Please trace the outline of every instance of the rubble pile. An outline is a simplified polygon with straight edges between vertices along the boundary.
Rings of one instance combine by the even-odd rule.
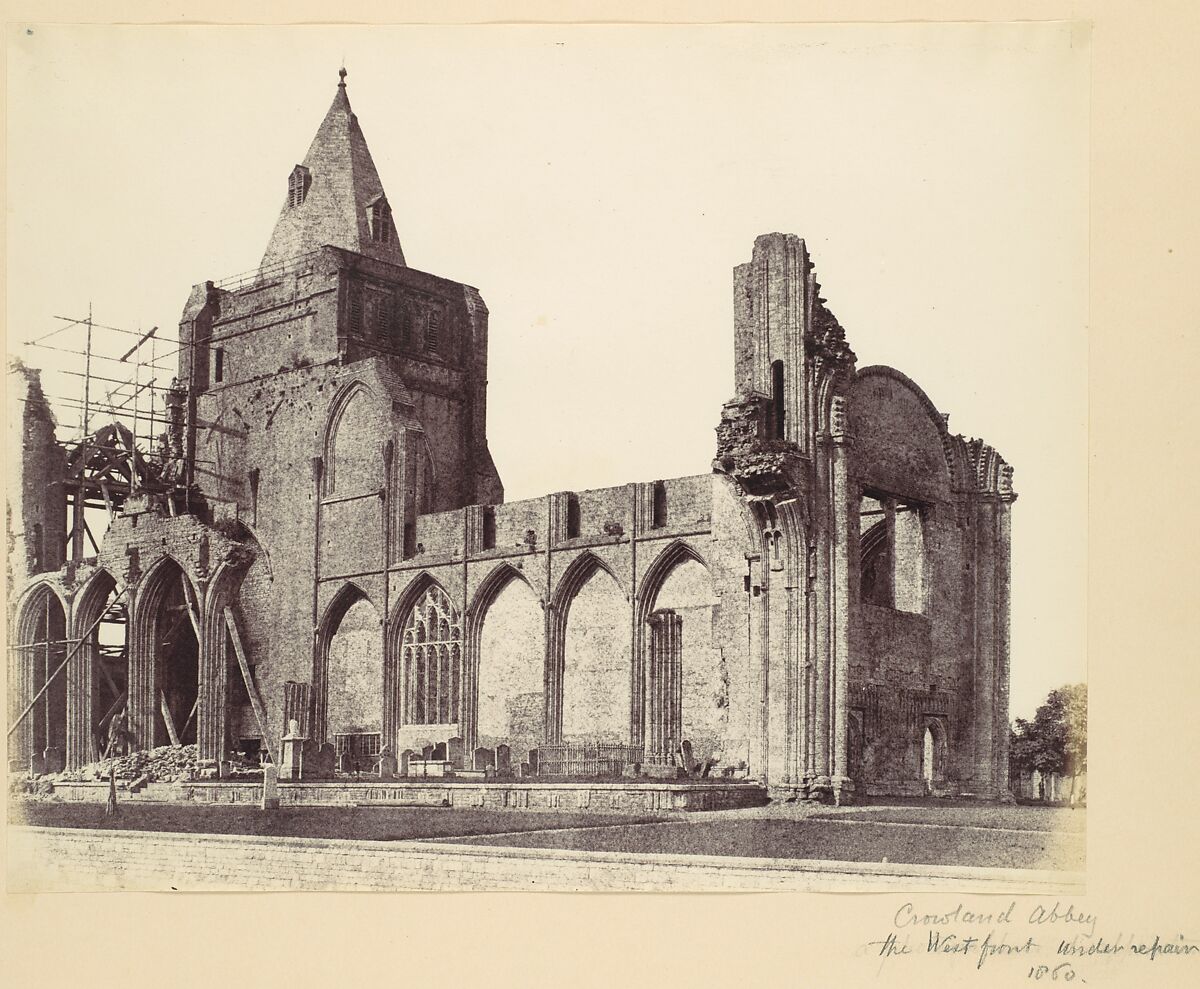
[[[175,782],[192,778],[198,770],[197,746],[192,744],[181,746],[163,746],[148,750],[142,750],[118,757],[115,761],[115,775],[118,780],[136,780],[143,779],[147,782]],[[57,778],[63,781],[79,781],[106,780],[109,774],[110,760],[101,760],[75,770],[59,774]]]

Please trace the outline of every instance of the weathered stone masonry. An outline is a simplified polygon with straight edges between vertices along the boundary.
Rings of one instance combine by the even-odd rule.
[[[196,286],[181,316],[176,431],[165,452],[179,495],[150,492],[128,498],[94,559],[64,567],[62,550],[34,533],[63,531],[60,498],[36,502],[30,486],[50,491],[63,470],[48,439],[44,407],[27,400],[16,417],[27,437],[9,499],[10,544],[23,551],[9,573],[16,628],[10,719],[46,678],[47,639],[83,639],[108,599],[125,588],[128,614],[127,713],[139,746],[168,742],[168,706],[214,766],[249,741],[273,752],[293,717],[312,742],[398,751],[460,739],[469,753],[481,740],[627,744],[650,766],[678,761],[684,740],[716,768],[764,781],[775,793],[846,800],[854,793],[1006,792],[1011,468],[985,443],[950,434],[944,417],[915,383],[890,367],[858,367],[842,328],[824,304],[805,243],[794,235],[764,234],[734,273],[734,398],[722,408],[711,473],[507,503],[487,445],[487,309],[477,289],[407,267],[390,209],[342,83],[306,158],[288,177],[286,202],[259,271],[237,281]],[[17,763],[58,745],[72,767],[94,757],[104,712],[94,643],[84,642],[38,716],[13,736]],[[239,644],[253,683],[247,690],[236,649]]]

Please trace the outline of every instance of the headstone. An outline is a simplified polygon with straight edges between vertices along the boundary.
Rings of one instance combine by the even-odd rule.
[[[409,776],[409,761],[417,755],[411,749],[405,749],[400,754],[397,765],[397,774],[402,777]]]
[[[433,746],[432,755],[432,759],[435,761],[447,761],[447,746],[445,742],[438,742]]]
[[[447,745],[447,759],[453,766],[457,770],[466,768],[465,763],[465,746],[464,739],[459,736],[454,736],[449,739]]]
[[[539,751],[536,747],[528,751],[529,775],[536,776],[539,770]]]
[[[379,777],[386,780],[391,779],[396,775],[398,764],[396,757],[392,753],[390,747],[386,746],[381,750],[379,761]]]
[[[326,742],[319,746],[316,752],[311,769],[314,775],[321,777],[329,777],[333,775],[336,764],[336,747],[331,743]]]
[[[498,745],[495,751],[495,756],[496,770],[498,775],[511,775],[511,751],[508,745],[503,743]]]
[[[288,731],[281,740],[281,764],[279,768],[279,778],[287,780],[297,780],[302,778],[303,772],[303,747],[307,739],[300,733],[298,721],[291,718],[288,727]]]
[[[49,774],[62,772],[65,768],[65,754],[63,749],[57,746],[50,746],[45,749],[43,754],[44,764],[44,772]]]
[[[531,776],[530,763],[526,762],[521,762],[519,765],[519,773],[522,778]]]
[[[428,761],[433,759],[434,745],[428,743],[423,746],[422,750],[421,759]]]
[[[693,755],[693,749],[690,740],[683,740],[680,746],[681,764],[688,774],[692,774],[698,766]]]
[[[261,801],[261,808],[265,810],[272,809],[278,809],[279,805],[278,788],[279,771],[273,764],[266,764],[263,771],[263,787]]]
[[[479,747],[474,752],[473,768],[476,770],[487,770],[494,769],[495,765],[495,754],[493,750],[483,747]]]
[[[338,761],[338,769],[342,772],[349,773],[354,771],[354,760],[348,748],[340,754]]]

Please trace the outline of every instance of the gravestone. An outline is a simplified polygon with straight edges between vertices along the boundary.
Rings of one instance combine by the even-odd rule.
[[[338,760],[338,767],[341,772],[348,773],[353,772],[354,768],[354,761],[350,751],[347,748],[341,755]]]
[[[278,781],[279,773],[277,767],[272,764],[265,764],[263,772],[263,786],[261,800],[261,810],[278,809],[279,805],[278,788]]]
[[[432,760],[437,761],[447,761],[447,746],[445,742],[440,742],[433,745],[432,756]]]
[[[522,778],[531,776],[530,764],[527,762],[521,762],[519,765],[519,773]]]
[[[495,765],[495,754],[493,750],[483,747],[475,749],[474,754],[473,768],[478,771],[481,770],[485,771],[494,769]]]
[[[279,778],[287,780],[298,780],[302,778],[303,772],[303,752],[304,744],[307,740],[300,732],[297,719],[290,719],[288,725],[288,730],[281,740],[281,763],[279,769]]]
[[[411,759],[418,755],[410,749],[405,749],[400,754],[397,766],[397,774],[402,777],[409,776],[409,764]]]
[[[495,748],[495,762],[496,770],[498,775],[511,775],[511,751],[508,745],[502,743]]]
[[[62,772],[65,768],[65,754],[63,748],[56,746],[49,746],[44,750],[43,757],[43,764],[44,772],[49,774]]]
[[[695,772],[697,765],[693,755],[693,749],[690,740],[683,740],[679,748],[681,759],[681,764],[689,775]]]
[[[434,747],[432,744],[425,744],[422,749],[421,758],[426,761],[429,761],[433,759]]]
[[[539,770],[539,750],[536,748],[530,749],[527,756],[529,769],[529,775],[536,776]]]
[[[380,753],[379,766],[379,779],[390,780],[396,775],[398,763],[389,746],[384,746]]]
[[[465,763],[465,746],[464,739],[459,736],[454,736],[449,739],[447,745],[447,759],[452,765],[454,769],[459,770],[466,768]]]
[[[331,743],[326,742],[319,746],[315,754],[311,768],[313,774],[319,777],[328,777],[333,775],[336,763],[336,747]]]

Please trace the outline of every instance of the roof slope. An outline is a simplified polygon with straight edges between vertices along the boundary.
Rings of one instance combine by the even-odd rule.
[[[262,261],[266,265],[300,255],[324,245],[333,245],[398,265],[406,264],[394,225],[386,242],[371,238],[370,208],[385,196],[383,187],[356,116],[353,112],[346,92],[345,73],[343,68],[335,97],[307,152],[302,166],[309,172],[307,192],[302,201],[294,204],[290,195],[286,198]]]

